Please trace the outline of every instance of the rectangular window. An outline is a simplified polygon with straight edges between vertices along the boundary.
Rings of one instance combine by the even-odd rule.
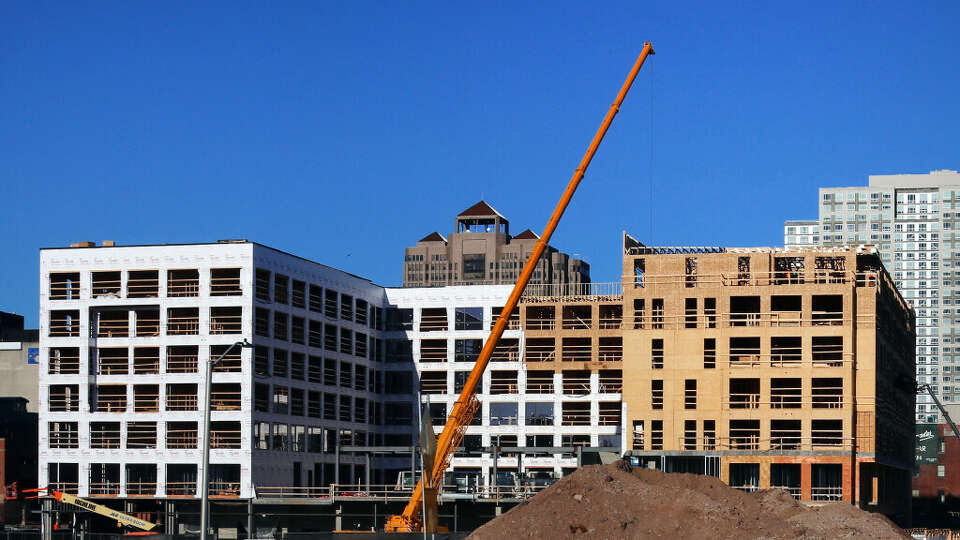
[[[286,341],[288,338],[288,316],[286,313],[278,312],[274,312],[274,338],[277,339]]]
[[[697,450],[697,437],[696,420],[686,420],[684,423],[684,450]]]
[[[697,328],[697,298],[685,298],[685,328]]]
[[[664,348],[663,339],[651,339],[651,353],[652,369],[663,369],[664,365]]]
[[[306,285],[304,281],[292,280],[292,289],[291,302],[294,307],[302,308],[306,308]]]
[[[274,386],[273,391],[273,412],[279,414],[287,414],[289,407],[289,391],[287,387],[278,386]]]
[[[273,367],[272,374],[276,377],[287,377],[288,371],[288,351],[279,349],[274,349],[273,360]]]
[[[651,380],[651,408],[655,410],[663,410],[663,401],[664,393],[663,380]]]
[[[274,278],[274,302],[286,304],[288,303],[288,291],[289,277],[275,273]]]
[[[712,369],[716,367],[716,338],[704,338],[703,343],[703,367],[706,369]]]
[[[305,370],[305,358],[304,353],[292,352],[290,358],[291,359],[290,366],[290,377],[293,379],[304,380]]]
[[[694,379],[686,379],[685,384],[684,405],[685,409],[696,409],[697,405],[697,381]]]
[[[309,299],[308,310],[319,313],[323,311],[323,289],[317,285],[309,284]]]
[[[353,319],[353,297],[345,294],[341,294],[340,305],[340,317],[345,320],[352,321]]]
[[[260,336],[269,337],[269,324],[270,314],[269,310],[261,308],[256,308],[255,313],[255,318],[254,333]]]
[[[703,420],[703,450],[716,450],[716,422],[713,420]]]
[[[290,401],[290,411],[291,415],[302,416],[304,415],[304,390],[297,388],[291,388]]]
[[[651,435],[650,439],[651,445],[651,450],[663,450],[663,420],[653,420],[651,423]]]
[[[303,318],[294,316],[291,320],[291,341],[294,343],[305,344],[305,319]]]
[[[707,328],[716,328],[717,322],[717,309],[716,298],[704,298],[704,318]]]
[[[270,282],[271,272],[268,270],[260,269],[256,269],[255,294],[256,300],[261,300],[266,302],[270,302]]]
[[[662,329],[664,326],[664,299],[660,298],[654,298],[652,301],[652,323],[651,327],[654,329]]]
[[[459,307],[455,309],[455,330],[483,330],[483,311],[482,307]]]

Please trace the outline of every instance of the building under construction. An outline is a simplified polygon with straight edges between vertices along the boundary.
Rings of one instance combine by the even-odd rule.
[[[410,497],[418,398],[442,423],[510,291],[506,284],[385,289],[364,279],[249,241],[175,246],[96,246],[41,250],[40,482],[159,520],[170,533],[195,529],[202,467],[200,421],[205,402],[213,408],[210,489],[215,501],[212,524],[220,530],[260,529],[265,523],[289,531],[378,526]],[[850,501],[906,522],[909,510],[914,398],[913,316],[872,248],[662,248],[645,246],[624,234],[623,278],[614,284],[530,284],[511,318],[478,391],[482,406],[450,465],[441,497],[441,521],[466,528],[535,492],[599,453],[628,456],[643,466],[713,475],[745,491],[780,486],[804,502]],[[230,353],[214,371],[211,396],[202,395],[201,366],[244,338],[254,346]]]

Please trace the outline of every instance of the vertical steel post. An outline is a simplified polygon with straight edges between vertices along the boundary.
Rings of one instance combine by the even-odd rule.
[[[217,359],[208,359],[204,375],[205,381],[204,412],[203,430],[204,434],[201,495],[201,523],[200,540],[208,540],[209,515],[209,472],[210,450],[210,429],[211,405],[212,371],[215,365],[219,362],[236,347],[244,348],[253,346],[245,338],[244,341],[232,343]]]

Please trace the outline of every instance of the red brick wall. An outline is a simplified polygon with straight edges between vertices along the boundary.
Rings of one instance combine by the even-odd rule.
[[[918,475],[913,478],[912,489],[919,491],[919,497],[936,497],[939,490],[943,490],[945,495],[960,496],[960,439],[953,435],[943,435],[950,432],[949,426],[942,424],[937,427],[939,432],[943,439],[945,452],[938,455],[939,464],[945,467],[945,477],[937,477],[938,464],[920,465]]]

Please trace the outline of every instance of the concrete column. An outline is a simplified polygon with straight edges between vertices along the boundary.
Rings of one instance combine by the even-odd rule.
[[[255,519],[253,499],[252,498],[248,500],[247,507],[247,539],[255,538]]]
[[[52,504],[53,500],[48,498],[49,499],[43,499],[42,504],[42,515],[41,517],[42,521],[41,536],[42,540],[52,540],[53,519],[52,508]]]
[[[165,508],[165,516],[164,525],[165,533],[171,535],[176,534],[176,502],[169,500],[164,502]]]

